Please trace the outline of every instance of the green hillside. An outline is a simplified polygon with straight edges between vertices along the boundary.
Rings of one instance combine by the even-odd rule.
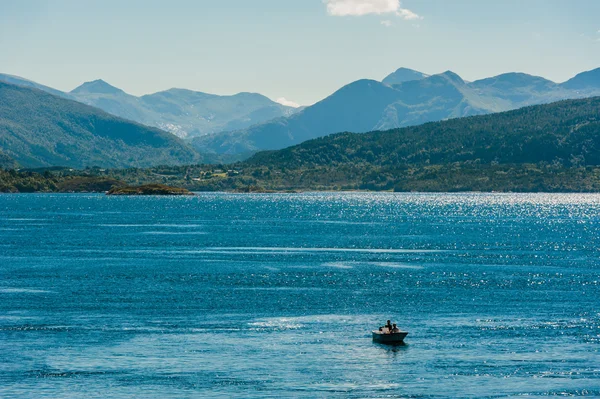
[[[23,167],[39,167],[57,165],[83,168],[88,166],[117,167],[146,167],[161,164],[178,164],[198,162],[199,158],[195,151],[173,135],[110,115],[98,109],[73,101],[58,97],[40,90],[6,83],[0,83],[0,162],[9,164],[13,160]]]
[[[334,166],[343,164],[387,166],[448,164],[458,162],[474,162],[482,164],[533,163],[545,162],[565,166],[600,165],[600,97],[578,100],[568,100],[545,105],[526,107],[515,111],[435,122],[413,127],[361,134],[343,133],[312,140],[296,146],[277,151],[259,153],[248,160],[246,164],[290,168],[301,168],[319,166]]]
[[[1,148],[0,151],[0,168],[10,169],[13,168],[17,167],[19,165],[12,158],[2,152]]]
[[[341,133],[309,141],[283,150],[259,153],[240,165],[240,169],[251,170],[257,185],[277,189],[302,188],[335,188],[414,191],[600,191],[600,97],[563,101],[546,105],[534,106],[503,113],[463,118],[382,132],[374,132],[363,134]]]

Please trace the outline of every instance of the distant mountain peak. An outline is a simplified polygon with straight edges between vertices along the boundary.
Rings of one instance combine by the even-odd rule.
[[[413,69],[408,68],[404,67],[400,67],[393,73],[410,73],[424,75],[424,74],[420,72]]]
[[[76,94],[84,94],[82,93],[91,94],[113,94],[124,93],[122,90],[111,85],[101,79],[97,79],[97,80],[86,82],[71,91],[71,93]]]
[[[536,86],[544,86],[551,87],[557,84],[545,78],[520,72],[508,72],[510,73],[505,73],[492,77],[479,80],[472,82],[473,87],[491,87],[502,88],[505,90],[509,90],[517,88]]]
[[[382,83],[389,85],[400,84],[409,81],[420,80],[430,76],[415,70],[407,68],[401,67],[391,74],[382,80]]]
[[[452,71],[448,70],[444,72],[437,75],[445,78],[453,82],[458,83],[464,84],[465,83],[464,81],[459,75]]]
[[[575,90],[583,90],[593,88],[600,88],[600,68],[596,68],[596,69],[580,73],[568,81],[563,83],[562,86],[568,89]]]

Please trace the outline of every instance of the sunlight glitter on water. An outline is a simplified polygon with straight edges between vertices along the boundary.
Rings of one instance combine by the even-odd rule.
[[[0,196],[0,397],[215,397],[404,397],[408,398],[562,396],[600,396],[600,195],[494,194],[397,194],[333,193],[232,195],[215,193],[189,198],[114,198],[98,195],[42,195]],[[405,346],[390,348],[373,343],[369,332],[390,318],[410,332]]]

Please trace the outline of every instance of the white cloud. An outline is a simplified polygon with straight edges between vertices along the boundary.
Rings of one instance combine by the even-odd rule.
[[[386,27],[391,27],[393,25],[392,21],[388,20],[383,20],[379,23],[382,23],[380,24]]]
[[[402,18],[408,20],[412,20],[421,19],[423,18],[410,10],[401,8],[400,7],[396,13],[396,14]]]
[[[301,106],[297,103],[286,99],[287,98],[282,97],[277,99],[274,101],[282,105],[291,107],[295,108],[299,108]]]
[[[401,5],[400,0],[323,0],[327,7],[327,12],[333,16],[361,16],[371,14],[375,14],[379,15],[386,14],[394,14],[404,19],[409,20],[421,19],[423,18],[410,10],[402,8]]]

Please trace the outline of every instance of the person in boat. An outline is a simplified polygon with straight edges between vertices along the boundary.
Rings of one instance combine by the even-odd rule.
[[[397,326],[395,322],[393,325],[393,327],[391,331],[392,333],[396,333],[400,332],[399,328]]]
[[[391,323],[391,320],[387,320],[387,322],[385,326],[388,330],[388,332],[392,332],[392,327],[393,327]]]

